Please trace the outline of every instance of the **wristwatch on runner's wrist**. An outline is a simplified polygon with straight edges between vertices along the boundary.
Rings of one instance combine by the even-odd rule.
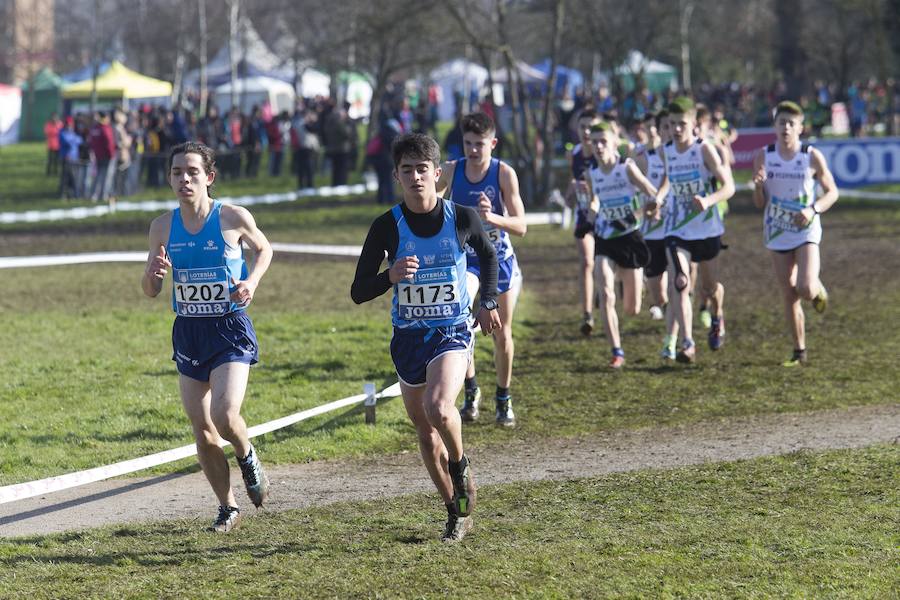
[[[498,306],[496,299],[489,299],[491,300],[482,301],[481,306],[482,308],[489,311],[496,310]]]

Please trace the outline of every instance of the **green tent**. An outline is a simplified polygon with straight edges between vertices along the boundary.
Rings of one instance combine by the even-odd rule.
[[[21,140],[44,140],[43,130],[44,124],[54,112],[60,115],[61,105],[61,90],[63,83],[60,77],[51,70],[45,67],[38,72],[33,79],[34,90],[33,95],[29,89],[29,81],[22,85],[22,117]]]

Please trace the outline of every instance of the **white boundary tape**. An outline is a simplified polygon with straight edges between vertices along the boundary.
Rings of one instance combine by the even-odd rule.
[[[11,502],[75,487],[99,481],[176,461],[196,454],[195,443],[142,457],[90,469],[34,481],[0,487],[0,504]],[[363,402],[369,397],[365,394],[358,394],[309,409],[278,419],[248,428],[248,435],[252,438],[328,412]],[[376,398],[385,398],[400,396],[399,381],[376,394]],[[222,447],[230,445],[223,440]]]
[[[132,211],[149,212],[174,209],[179,205],[177,200],[153,200],[149,201],[121,201],[111,205],[100,205],[76,207],[65,209],[53,209],[44,211],[0,212],[0,224],[27,223],[73,219],[81,219],[109,214],[120,211]],[[223,197],[217,199],[223,202],[243,206],[263,204],[272,204],[295,201],[301,198],[357,195],[377,191],[377,183],[360,183],[362,184],[308,188],[282,193],[275,193],[253,196]]]
[[[124,262],[146,262],[148,253],[140,251],[129,252],[105,252],[83,253],[68,255],[44,255],[13,257],[0,257],[0,269],[67,265],[95,263]],[[272,249],[277,252],[326,255],[331,256],[346,256],[355,257],[360,255],[362,247],[350,245],[330,245],[308,244],[282,243],[272,242]],[[531,225],[562,223],[562,213],[556,212],[549,213],[534,213],[526,215],[526,222]]]

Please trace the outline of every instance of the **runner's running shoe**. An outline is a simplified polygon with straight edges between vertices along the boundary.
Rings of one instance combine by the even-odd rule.
[[[807,361],[807,357],[806,350],[794,350],[792,357],[788,360],[781,364],[785,367],[793,367],[800,366],[804,365]]]
[[[660,352],[660,357],[666,360],[676,360],[676,352],[674,347],[667,345],[666,344]]]
[[[473,527],[473,519],[471,516],[465,517],[457,515],[453,509],[452,504],[448,508],[448,517],[444,531],[441,536],[441,540],[446,543],[456,543],[462,540],[468,532]]]
[[[660,306],[652,305],[649,310],[651,320],[655,320],[657,321],[663,319],[665,315],[663,310]]]
[[[511,398],[495,398],[495,421],[497,425],[508,427],[514,427],[516,423],[516,419],[512,405]]]
[[[625,363],[625,357],[620,355],[613,355],[608,363],[608,367],[612,369],[619,369],[623,367]]]
[[[256,453],[255,448],[251,445],[248,455],[242,459],[237,459],[241,470],[247,493],[254,506],[259,507],[264,503],[268,496],[269,486],[269,481],[261,464]]]
[[[692,340],[685,340],[682,345],[682,349],[676,354],[676,361],[680,363],[689,364],[695,362],[696,351],[696,347]]]
[[[592,314],[585,314],[582,324],[580,328],[581,333],[586,336],[590,336],[593,332],[594,328],[594,320]]]
[[[454,473],[452,468],[450,472],[454,492],[453,494],[452,505],[457,516],[465,517],[469,516],[475,507],[476,501],[476,488],[469,460],[464,454],[465,467],[461,469],[458,473]]]
[[[473,393],[466,391],[464,397],[464,403],[460,411],[460,415],[463,422],[473,422],[477,420],[480,411],[478,410],[481,398],[481,392],[479,387],[476,387]]]
[[[816,312],[820,313],[824,313],[827,308],[829,295],[824,285],[820,285],[820,291],[817,295],[812,301],[812,305]]]
[[[220,506],[217,518],[210,527],[210,531],[221,533],[226,533],[238,528],[242,519],[240,511],[237,507],[225,506]]]
[[[724,318],[719,319],[713,319],[710,328],[708,336],[708,344],[711,350],[715,351],[721,348],[724,343],[725,331],[725,325]]]
[[[703,327],[707,328],[711,327],[712,323],[712,318],[711,314],[706,305],[702,305],[700,308],[699,316]]]

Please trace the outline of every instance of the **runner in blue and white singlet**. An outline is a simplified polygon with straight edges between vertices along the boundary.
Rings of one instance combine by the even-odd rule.
[[[437,193],[449,197],[457,204],[476,209],[495,248],[499,267],[498,288],[498,311],[504,327],[494,333],[494,362],[497,380],[495,400],[495,422],[505,426],[514,426],[515,420],[509,388],[511,381],[514,350],[512,327],[515,307],[523,278],[510,239],[511,235],[524,236],[527,230],[524,215],[524,204],[520,195],[517,174],[509,165],[493,157],[492,153],[498,143],[495,124],[489,115],[478,112],[463,116],[460,122],[462,132],[465,157],[444,165],[437,187]],[[468,367],[465,382],[465,398],[461,413],[465,421],[477,420],[480,390],[477,386],[474,361]],[[477,257],[470,252],[468,256],[468,274],[466,278],[470,297],[474,299],[478,292],[480,266]]]
[[[185,229],[181,216],[181,208],[176,208],[173,213],[170,233],[166,249],[173,266],[173,282],[172,305],[176,315],[183,317],[207,317],[220,316],[244,310],[229,298],[234,280],[240,281],[246,278],[247,270],[241,248],[227,243],[222,234],[220,219],[221,202],[215,201],[202,229],[197,234],[191,234]]]
[[[566,194],[566,200],[574,212],[574,235],[579,255],[580,296],[582,312],[582,322],[580,328],[582,335],[591,336],[595,326],[593,317],[594,299],[594,280],[595,248],[591,207],[591,197],[588,171],[595,163],[590,136],[591,127],[604,119],[592,109],[585,109],[577,118],[576,125],[579,142],[572,150],[569,156],[572,179]]]
[[[589,171],[593,194],[599,201],[594,229],[596,236],[607,241],[624,236],[641,229],[640,204],[637,191],[628,178],[627,167],[634,164],[632,160],[623,158],[619,160],[610,173],[604,173],[599,165],[592,167]]]
[[[401,329],[420,329],[464,325],[470,322],[471,303],[468,293],[465,279],[466,267],[466,252],[460,247],[456,231],[455,204],[446,200],[443,204],[444,216],[443,225],[438,235],[426,238],[416,236],[408,226],[399,204],[392,208],[399,236],[399,242],[395,261],[407,256],[422,256],[423,263],[411,281],[404,280],[393,285],[392,320],[394,327]]]
[[[237,529],[241,521],[241,514],[230,481],[228,462],[221,448],[223,438],[232,444],[250,501],[259,508],[267,499],[269,483],[240,413],[246,390],[250,366],[258,361],[259,353],[256,335],[252,322],[245,311],[272,259],[272,248],[247,209],[223,204],[210,198],[209,190],[216,177],[214,150],[198,142],[186,142],[171,149],[169,160],[168,181],[178,198],[178,207],[154,219],[150,227],[150,251],[141,284],[143,292],[151,298],[161,294],[164,279],[171,268],[173,276],[172,307],[176,315],[172,330],[173,359],[176,363],[182,404],[192,424],[200,464],[219,502],[218,516],[211,527],[213,531],[224,533]],[[254,259],[248,266],[241,251],[244,243],[253,251]]]
[[[475,182],[469,181],[465,174],[466,158],[457,160],[450,191],[450,199],[460,205],[478,208],[480,195],[482,192],[490,199],[493,213],[500,215],[506,215],[506,210],[503,201],[499,178],[500,160],[492,157],[487,174],[481,181]],[[492,225],[485,223],[484,228],[496,249],[498,262],[503,263],[515,259],[513,247],[508,233]],[[467,247],[466,251],[468,256],[468,270],[478,275],[479,263],[477,257],[471,249]],[[508,290],[512,283],[508,277],[504,285],[502,273],[498,287],[499,294]]]

